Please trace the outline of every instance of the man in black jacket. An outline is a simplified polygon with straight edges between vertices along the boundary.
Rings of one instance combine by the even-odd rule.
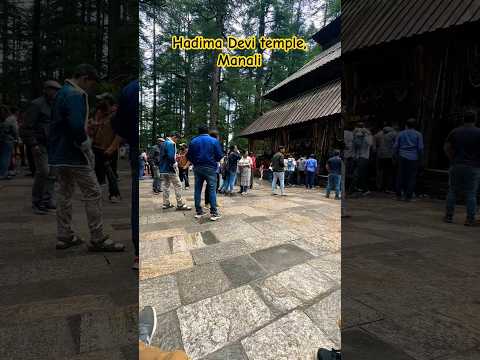
[[[23,139],[27,146],[31,147],[36,170],[32,190],[32,208],[35,214],[44,215],[50,209],[55,209],[55,203],[53,199],[55,176],[48,164],[47,142],[48,134],[48,129],[51,119],[51,109],[57,93],[61,86],[58,82],[50,80],[44,83],[43,95],[32,101],[25,115],[25,122],[22,131]]]

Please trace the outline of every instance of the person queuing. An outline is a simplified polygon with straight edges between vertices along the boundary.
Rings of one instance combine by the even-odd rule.
[[[227,176],[226,179],[225,195],[233,196],[234,188],[237,176],[237,168],[238,162],[241,157],[239,153],[238,149],[235,145],[231,145],[229,151],[227,158],[225,163]]]
[[[251,161],[252,165],[251,166],[251,174],[250,189],[253,189],[254,179],[254,174],[257,168],[257,159],[255,153],[251,152],[249,154]]]
[[[217,207],[216,189],[217,185],[217,172],[218,164],[224,155],[220,143],[216,138],[209,135],[209,130],[207,126],[203,125],[198,128],[198,135],[189,143],[189,150],[187,154],[187,158],[193,165],[193,169],[195,182],[194,189],[194,194],[195,208],[196,212],[195,217],[198,218],[204,217],[205,213],[201,205],[201,196],[204,182],[209,190],[208,192],[210,208],[210,220],[215,221],[221,218],[220,214]]]
[[[170,202],[170,187],[173,187],[176,199],[176,210],[181,211],[187,211],[191,210],[191,207],[187,206],[182,196],[182,186],[178,174],[178,165],[176,161],[176,143],[180,136],[176,133],[172,133],[165,141],[161,147],[160,156],[160,164],[159,168],[162,185],[163,197],[163,209],[169,209],[174,207]]]
[[[371,132],[366,128],[364,123],[360,122],[357,127],[353,130],[352,137],[352,146],[354,163],[353,176],[353,182],[352,186],[354,191],[359,191],[364,195],[369,195],[369,162],[371,149],[373,142]]]
[[[251,179],[252,165],[252,161],[249,155],[248,151],[244,151],[241,158],[238,162],[238,170],[240,177],[240,195],[247,195],[249,187],[250,187]]]
[[[145,174],[145,168],[148,161],[148,157],[146,149],[143,149],[138,158],[139,162],[139,180],[144,180]]]
[[[396,195],[398,200],[412,201],[416,183],[416,179],[420,161],[422,160],[424,147],[423,138],[422,134],[416,130],[415,131],[416,120],[411,118],[406,121],[406,128],[398,134],[393,149],[393,157],[398,163],[398,169],[396,189]]]
[[[57,81],[49,80],[44,83],[42,96],[32,101],[25,114],[25,121],[22,128],[23,139],[27,146],[32,150],[32,154],[35,165],[35,171],[34,180],[32,188],[32,208],[34,213],[42,215],[47,213],[48,209],[56,209],[54,198],[54,187],[55,177],[53,173],[54,168],[48,167],[48,153],[47,148],[48,130],[51,120],[51,109],[57,94],[61,86]]]
[[[189,169],[190,163],[187,158],[188,148],[186,144],[181,144],[180,149],[177,155],[176,160],[178,164],[179,177],[184,187],[184,189],[188,190],[190,186],[189,181]]]
[[[271,166],[273,174],[272,185],[272,195],[276,195],[277,180],[280,184],[280,188],[281,194],[283,197],[285,194],[285,157],[284,159],[285,148],[280,146],[279,151],[277,151],[274,155],[271,162]]]
[[[52,118],[49,128],[48,147],[48,164],[56,168],[58,185],[57,198],[57,249],[64,249],[79,245],[84,241],[72,230],[72,199],[76,185],[81,189],[90,233],[90,243],[89,250],[94,251],[123,251],[125,246],[112,240],[109,236],[104,233],[101,190],[94,171],[94,157],[91,142],[86,133],[86,124],[88,113],[88,91],[93,90],[98,78],[95,68],[87,64],[83,64],[76,67],[72,78],[65,81],[65,85],[58,92],[52,111]]]
[[[446,203],[446,212],[444,221],[448,223],[452,223],[455,210],[456,198],[458,194],[464,194],[466,202],[467,216],[464,224],[467,226],[474,226],[479,224],[475,220],[477,209],[477,194],[480,181],[480,128],[476,127],[477,115],[474,111],[467,111],[464,116],[464,122],[463,126],[457,127],[450,133],[446,139],[444,147],[445,152],[450,160],[451,165],[449,171],[449,188]]]
[[[297,185],[305,185],[306,181],[305,170],[306,157],[302,155],[302,156],[298,157],[300,158],[296,161],[297,165]]]
[[[342,160],[340,156],[340,151],[334,149],[333,156],[328,159],[326,166],[328,173],[328,182],[326,190],[326,198],[330,198],[330,193],[333,189],[335,192],[335,200],[340,200],[341,187],[342,177]]]
[[[13,144],[13,150],[12,148],[9,164],[7,173],[7,177],[15,177],[17,174],[17,148],[20,140],[19,137],[19,133],[18,120],[20,113],[20,108],[13,106],[15,107],[10,107],[10,115],[7,117],[6,122],[12,124],[15,129],[15,133],[16,135]]]
[[[156,144],[152,148],[151,156],[148,157],[151,159],[152,163],[153,179],[152,188],[154,195],[158,195],[162,192],[161,187],[161,180],[159,168],[160,164],[160,157],[161,147],[165,140],[163,138],[159,137]]]
[[[10,110],[7,106],[1,105],[0,108],[0,180],[7,180],[12,179],[8,172],[12,157],[13,153],[14,145],[17,140],[18,136],[18,130],[16,124],[11,116]]]
[[[353,184],[354,164],[355,164],[353,148],[353,132],[350,124],[348,122],[344,127],[344,146],[343,155],[345,170],[344,185],[347,193],[351,193],[353,190]]]
[[[306,188],[309,189],[313,189],[315,185],[315,180],[317,172],[318,167],[318,163],[316,159],[314,154],[311,154],[305,163],[306,183]]]
[[[394,189],[393,181],[394,177],[393,150],[397,134],[394,128],[390,126],[386,126],[374,136],[374,147],[376,152],[377,186],[377,190],[387,192]]]
[[[205,189],[205,193],[204,197],[205,201],[205,207],[208,208],[210,207],[210,196],[209,191],[210,191],[208,186],[206,186]],[[216,129],[210,129],[209,131],[209,135],[214,138],[220,141],[220,135],[218,130]],[[218,192],[220,179],[220,163],[217,163],[216,176],[217,181],[216,188],[216,192]],[[218,206],[218,200],[217,202],[217,208]]]
[[[286,170],[285,175],[286,179],[286,184],[287,186],[291,186],[293,185],[293,181],[296,168],[296,162],[292,154],[289,154],[287,159],[285,161],[285,166]]]
[[[98,101],[94,117],[89,123],[88,129],[92,142],[92,146],[95,157],[95,172],[100,185],[105,185],[108,180],[109,200],[113,203],[120,201],[120,195],[117,176],[115,173],[113,164],[115,156],[118,156],[118,151],[122,138],[115,133],[112,127],[112,119],[115,114],[115,100],[113,96],[107,92],[96,97]]]

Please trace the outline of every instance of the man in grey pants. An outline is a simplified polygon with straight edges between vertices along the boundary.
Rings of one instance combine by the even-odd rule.
[[[88,92],[94,88],[98,78],[95,68],[87,64],[82,64],[76,68],[72,78],[65,81],[65,85],[58,92],[55,103],[52,109],[52,118],[49,129],[49,144],[48,148],[49,164],[57,169],[58,190],[57,195],[58,204],[57,211],[57,249],[64,249],[82,244],[82,240],[76,235],[72,228],[72,200],[76,185],[80,189],[85,208],[90,235],[90,243],[89,250],[94,251],[124,251],[124,245],[113,241],[104,232],[101,190],[94,171],[94,156],[91,145],[91,141],[86,134],[85,125],[89,113],[88,108]]]
[[[51,109],[57,93],[61,86],[58,82],[50,80],[44,83],[43,92],[42,96],[32,101],[25,115],[25,123],[23,127],[23,139],[26,144],[31,147],[36,170],[32,190],[32,207],[34,214],[43,215],[47,214],[49,210],[55,209],[54,193],[55,173],[48,165],[47,141],[48,135],[48,129],[51,119]]]

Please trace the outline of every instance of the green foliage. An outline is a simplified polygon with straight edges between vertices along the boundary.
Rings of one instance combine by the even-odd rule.
[[[144,94],[141,115],[141,137],[143,144],[148,145],[158,134],[173,131],[181,131],[187,140],[194,135],[198,126],[209,122],[211,101],[214,53],[210,51],[171,51],[170,46],[171,35],[215,37],[228,35],[243,36],[258,35],[263,21],[265,26],[263,35],[273,37],[290,37],[294,35],[308,39],[318,30],[311,21],[311,17],[321,14],[325,0],[249,0],[245,2],[236,2],[232,0],[167,0],[163,1],[145,0],[140,3],[140,19],[141,25],[140,48],[142,56],[141,73],[142,90]],[[317,45],[312,41],[309,52],[300,51],[264,53],[264,67],[260,69],[248,69],[230,68],[221,70],[218,128],[225,144],[231,141],[245,145],[245,140],[238,138],[238,134],[261,113],[273,106],[270,102],[260,99],[260,94],[265,92],[296,71],[321,51]],[[157,24],[155,40],[153,36],[153,24]],[[237,52],[247,56],[256,51]],[[154,92],[157,103],[153,107]],[[152,86],[155,80],[158,87]]]

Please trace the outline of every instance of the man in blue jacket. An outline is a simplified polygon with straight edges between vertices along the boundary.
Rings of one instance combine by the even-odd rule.
[[[223,151],[220,142],[215,138],[209,135],[209,128],[203,125],[199,127],[199,135],[191,141],[187,155],[188,160],[194,165],[195,186],[194,195],[195,200],[196,218],[201,218],[204,214],[201,204],[201,194],[204,182],[206,182],[209,192],[210,214],[210,220],[215,221],[221,218],[217,208],[216,196],[217,180],[217,171],[218,163],[223,156]]]
[[[178,166],[176,160],[176,144],[177,140],[180,136],[176,133],[172,133],[169,137],[168,136],[160,147],[159,162],[159,169],[163,194],[163,209],[169,209],[174,207],[170,202],[170,187],[173,186],[177,203],[177,210],[181,211],[190,210],[192,209],[186,205],[181,194],[182,187],[178,173]]]
[[[52,117],[49,129],[48,148],[49,165],[57,169],[57,180],[58,184],[57,199],[57,249],[64,249],[79,245],[83,242],[72,230],[72,198],[77,184],[82,193],[91,237],[89,249],[93,251],[124,251],[124,245],[113,241],[104,233],[103,222],[101,190],[94,171],[94,157],[91,145],[91,141],[86,134],[85,125],[89,113],[87,92],[93,90],[98,78],[95,68],[87,64],[77,66],[71,79],[66,80],[65,84],[58,92],[52,111]]]

